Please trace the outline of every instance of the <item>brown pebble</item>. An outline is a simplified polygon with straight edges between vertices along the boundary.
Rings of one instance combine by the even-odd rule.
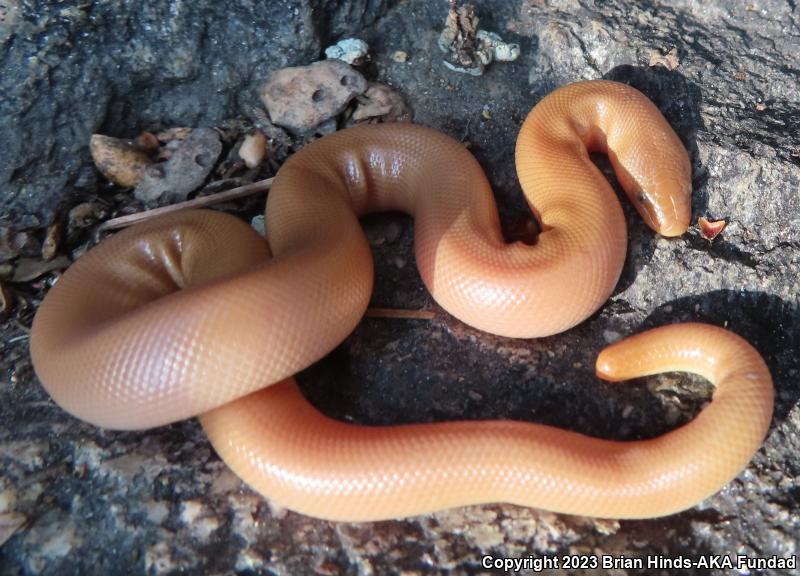
[[[148,155],[132,141],[97,134],[93,134],[90,140],[90,151],[95,164],[99,171],[110,181],[122,187],[127,188],[136,186],[143,176],[145,169],[152,161]]]
[[[55,256],[58,250],[61,237],[62,225],[60,221],[57,221],[49,226],[46,232],[45,239],[42,245],[41,254],[42,259],[49,261]]]

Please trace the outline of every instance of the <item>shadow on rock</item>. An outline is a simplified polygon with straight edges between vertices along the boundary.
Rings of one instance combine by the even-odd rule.
[[[763,355],[772,375],[776,393],[775,418],[785,418],[800,396],[800,388],[796,385],[800,364],[797,354],[800,344],[800,309],[776,296],[754,291],[737,291],[724,289],[709,292],[701,295],[679,298],[657,309],[641,325],[642,330],[677,322],[695,321],[713,324],[724,327],[736,333],[752,344]]]
[[[600,381],[593,375],[593,363],[603,337],[587,323],[559,336],[526,342],[477,334],[451,318],[442,324],[409,327],[400,334],[385,322],[369,321],[362,324],[344,346],[337,348],[327,359],[298,375],[305,392],[323,411],[336,418],[372,424],[394,424],[437,421],[503,419],[531,421],[607,439],[625,440],[655,438],[694,419],[712,394],[712,387],[700,377],[663,375],[634,380],[623,385]],[[799,366],[794,354],[800,344],[797,310],[779,298],[760,293],[721,290],[702,295],[678,299],[661,307],[625,336],[658,326],[678,322],[698,321],[727,327],[753,344],[763,355],[771,371],[776,387],[776,418],[784,418],[797,399],[798,391],[790,384]],[[507,351],[515,346],[528,351],[517,361]]]

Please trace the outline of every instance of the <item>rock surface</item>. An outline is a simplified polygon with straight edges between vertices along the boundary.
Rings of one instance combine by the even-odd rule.
[[[0,574],[99,574],[456,574],[480,572],[482,555],[522,557],[569,554],[682,557],[722,554],[787,557],[798,554],[800,449],[798,268],[800,261],[800,99],[796,64],[800,55],[800,8],[775,0],[733,6],[725,1],[656,3],[615,0],[601,3],[562,1],[475,2],[483,26],[522,46],[517,61],[489,67],[480,79],[447,71],[436,44],[447,6],[420,0],[406,0],[388,9],[370,26],[359,15],[378,14],[378,2],[348,3],[342,11],[315,12],[291,2],[263,4],[258,10],[199,1],[186,10],[89,2],[78,8],[44,2],[28,15],[0,25],[4,71],[22,69],[15,81],[2,75],[0,107],[3,205],[41,221],[69,191],[85,158],[88,135],[95,131],[126,136],[159,123],[211,121],[229,114],[240,91],[279,65],[308,63],[320,56],[316,29],[363,38],[372,47],[371,78],[399,89],[415,112],[415,120],[468,141],[494,186],[504,223],[525,210],[513,168],[514,137],[529,108],[554,87],[574,80],[605,77],[626,81],[643,90],[661,108],[689,148],[694,166],[694,218],[727,219],[728,227],[710,244],[695,227],[681,239],[656,238],[624,201],[629,227],[629,256],[617,291],[599,313],[566,334],[535,341],[510,340],[479,333],[439,311],[433,322],[368,319],[330,357],[299,375],[305,391],[320,408],[338,418],[373,424],[476,418],[520,418],[614,439],[652,437],[692,418],[710,391],[673,374],[626,385],[601,383],[593,377],[593,360],[604,344],[644,328],[678,320],[700,320],[726,326],[750,340],[763,354],[776,380],[776,410],[769,437],[748,468],[724,489],[694,509],[664,519],[615,522],[559,515],[506,505],[477,506],[398,521],[359,525],[318,521],[277,509],[247,489],[218,461],[195,420],[140,434],[101,431],[70,418],[51,402],[31,373],[25,330],[13,320],[3,325],[0,397],[0,514],[16,531],[0,549]],[[364,222],[377,260],[373,306],[436,309],[413,265],[413,226],[410,219],[375,215]],[[183,57],[168,27],[202,47],[207,60]],[[654,54],[666,56],[677,47],[677,69],[647,66]],[[195,28],[188,23],[220,12],[218,26]],[[613,574],[670,574],[671,570],[618,569]],[[22,304],[21,320],[29,321],[35,303]],[[236,65],[221,65],[235,44]],[[65,115],[71,103],[88,99],[86,106]],[[28,139],[18,137],[31,125],[40,126]],[[392,59],[397,50],[409,54],[404,63]],[[725,573],[694,568],[681,573]]]
[[[317,59],[329,38],[368,27],[385,8],[389,0],[354,0],[341,9],[335,0],[281,0],[257,5],[247,0],[222,3],[206,0],[165,2],[150,0],[129,4],[101,1],[65,2],[2,0],[0,14],[0,148],[4,152],[0,168],[0,213],[9,212],[36,227],[53,219],[58,208],[78,189],[94,187],[94,180],[80,177],[90,164],[87,143],[92,132],[113,136],[136,135],[142,130],[179,125],[200,126],[242,113],[241,107],[253,104],[268,72],[290,65],[306,64]]]

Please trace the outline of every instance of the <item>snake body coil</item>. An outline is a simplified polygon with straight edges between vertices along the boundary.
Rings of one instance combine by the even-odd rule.
[[[365,428],[332,421],[316,412],[287,378],[324,356],[352,331],[366,308],[372,288],[373,262],[357,218],[370,211],[401,210],[414,215],[417,263],[424,282],[442,308],[475,327],[504,336],[533,337],[562,332],[587,318],[608,298],[619,277],[626,251],[626,226],[616,195],[589,158],[589,151],[606,151],[627,194],[646,222],[663,236],[682,234],[690,221],[690,165],[684,147],[654,105],[636,90],[615,82],[593,81],[569,85],[550,94],[530,113],[519,134],[516,156],[520,182],[544,229],[535,247],[504,243],[489,184],[475,159],[455,141],[433,130],[411,125],[364,126],[342,131],[313,143],[287,161],[275,179],[266,208],[267,244],[243,222],[221,213],[185,212],[147,222],[105,241],[74,264],[47,296],[34,321],[30,347],[37,374],[56,402],[75,415],[100,426],[122,429],[151,427],[198,415],[221,457],[253,487],[290,508],[319,517],[352,520],[391,518],[473,503],[504,501],[590,516],[639,517],[663,515],[691,506],[720,488],[746,464],[765,436],[772,410],[772,382],[762,359],[745,341],[721,329],[697,324],[668,326],[625,340],[601,353],[597,374],[612,380],[671,370],[702,373],[717,386],[713,401],[692,423],[654,440],[621,443],[595,439],[541,425],[500,421]]]

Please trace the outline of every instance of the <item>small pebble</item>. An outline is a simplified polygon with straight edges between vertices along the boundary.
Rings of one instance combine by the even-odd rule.
[[[494,61],[507,62],[516,60],[520,54],[520,49],[518,44],[504,42],[498,34],[482,30],[477,31],[477,38],[482,41],[485,47],[491,51]]]
[[[398,50],[392,54],[392,61],[399,63],[406,63],[408,59],[408,55],[406,51]]]
[[[143,178],[145,169],[153,160],[134,142],[97,134],[93,134],[90,139],[90,151],[95,164],[99,171],[110,181],[124,188],[135,187]]]
[[[51,260],[57,253],[61,236],[62,226],[61,222],[59,221],[49,226],[46,232],[45,239],[42,245],[41,256],[43,260]]]
[[[21,256],[28,257],[35,257],[39,255],[42,249],[42,245],[36,237],[33,232],[27,231],[21,231],[14,234],[12,241],[12,245]]]
[[[367,43],[362,40],[354,38],[348,38],[340,41],[335,44],[326,48],[325,51],[326,58],[331,59],[337,59],[351,65],[357,65],[363,62],[366,57],[369,48]]]
[[[265,237],[265,218],[263,214],[262,215],[258,215],[252,218],[251,222],[251,226],[260,236]]]
[[[399,223],[395,222],[391,222],[384,228],[384,235],[388,243],[393,243],[399,238],[402,233],[403,229]]]
[[[324,136],[332,134],[338,130],[338,124],[336,118],[330,118],[317,125],[314,129],[314,134],[321,136]]]
[[[185,524],[190,524],[194,523],[203,511],[203,504],[196,500],[190,500],[182,503],[180,518]]]
[[[239,150],[239,156],[244,162],[247,167],[251,169],[259,166],[262,162],[266,154],[266,138],[261,131],[258,130],[246,136]]]

